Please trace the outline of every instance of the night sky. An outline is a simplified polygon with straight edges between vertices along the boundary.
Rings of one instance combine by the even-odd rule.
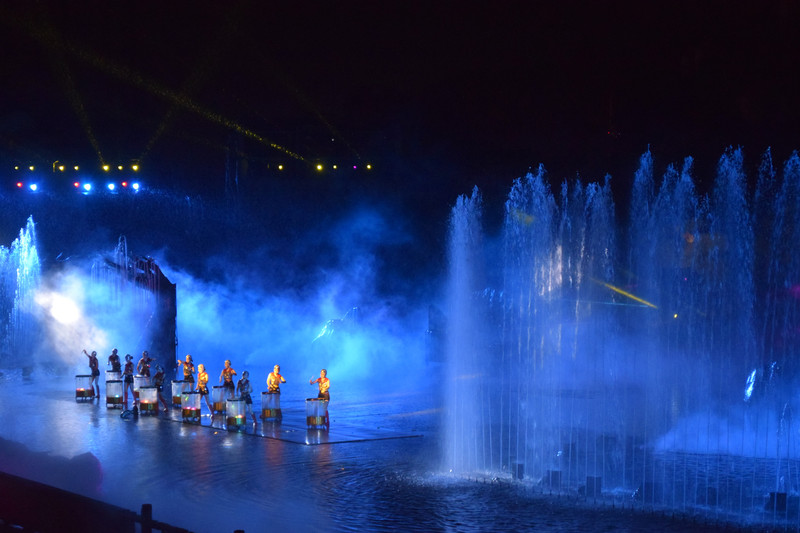
[[[600,180],[609,172],[615,192],[625,197],[641,154],[650,146],[658,171],[693,155],[698,183],[709,182],[720,154],[729,146],[742,146],[752,168],[768,146],[779,165],[800,145],[799,2],[762,2],[250,2],[10,2],[0,6],[3,82],[0,94],[0,157],[5,173],[14,162],[68,160],[141,160],[153,185],[222,196],[228,149],[238,155],[241,190],[252,195],[275,192],[270,171],[285,160],[302,170],[279,189],[312,192],[319,182],[307,177],[316,161],[375,165],[375,172],[323,177],[348,182],[331,190],[394,198],[415,217],[445,217],[456,196],[479,186],[489,200],[501,203],[513,180],[541,163],[547,168],[554,188],[564,179]]]

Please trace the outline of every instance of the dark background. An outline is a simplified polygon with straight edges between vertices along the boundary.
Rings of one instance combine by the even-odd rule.
[[[278,251],[337,224],[361,205],[378,206],[412,236],[416,253],[441,256],[449,207],[476,185],[483,191],[490,227],[501,219],[501,204],[514,179],[544,163],[555,191],[564,179],[601,180],[608,172],[622,213],[639,156],[650,147],[658,173],[687,156],[695,157],[695,176],[702,193],[713,179],[716,162],[728,146],[743,146],[747,167],[752,169],[769,146],[778,166],[800,145],[798,2],[285,2],[39,2],[6,2],[0,8],[3,83],[0,88],[0,191],[13,201],[13,164],[33,162],[46,167],[56,160],[85,164],[139,160],[148,186],[181,199],[198,197],[229,214],[240,208],[241,218],[204,213],[214,232],[235,233],[237,228]],[[15,218],[3,229],[4,243],[23,223]],[[94,217],[87,225],[111,225],[113,217]],[[156,220],[163,207],[148,207],[144,219]],[[122,221],[108,235],[131,231]],[[223,232],[217,218],[233,224]],[[242,219],[256,226],[241,229]]]

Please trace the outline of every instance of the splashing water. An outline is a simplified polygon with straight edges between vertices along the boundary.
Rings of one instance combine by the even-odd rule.
[[[31,216],[27,221],[26,226],[20,230],[18,238],[13,241],[9,248],[0,245],[0,331],[3,335],[0,339],[0,367],[30,367],[35,349],[35,344],[37,323],[33,316],[35,291],[39,288],[41,277],[41,268],[36,246],[35,225]]]
[[[798,400],[792,391],[800,372],[795,362],[800,326],[800,259],[793,249],[800,237],[800,159],[795,152],[778,174],[767,150],[759,167],[755,193],[748,196],[742,152],[730,149],[720,159],[712,192],[699,196],[693,182],[691,157],[679,168],[671,165],[656,184],[651,153],[642,156],[630,196],[629,225],[618,225],[608,177],[601,183],[562,185],[559,196],[551,193],[543,167],[514,182],[505,205],[502,256],[485,254],[480,194],[459,198],[451,214],[447,368],[447,432],[443,451],[444,469],[466,474],[482,472],[492,476],[502,472],[552,490],[591,494],[597,482],[603,491],[626,492],[641,502],[682,509],[704,506],[746,514],[764,512],[764,495],[774,491],[790,493],[789,503],[774,511],[797,519],[800,511],[799,436],[790,416]],[[502,279],[499,288],[487,288],[493,279]]]

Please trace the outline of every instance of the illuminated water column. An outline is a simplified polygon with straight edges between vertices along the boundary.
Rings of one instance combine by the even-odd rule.
[[[730,149],[720,159],[708,194],[695,191],[692,159],[670,166],[657,181],[650,152],[645,153],[635,174],[626,224],[617,223],[609,182],[562,185],[560,195],[552,195],[543,168],[515,181],[506,203],[502,253],[484,257],[480,194],[459,198],[452,211],[449,243],[448,334],[444,468],[456,472],[504,473],[551,490],[595,496],[628,490],[640,504],[692,509],[702,506],[737,513],[782,513],[800,517],[800,499],[791,496],[800,483],[798,463],[799,447],[792,413],[798,410],[800,303],[800,257],[793,248],[800,239],[800,157],[794,153],[780,171],[773,168],[769,150],[762,159],[755,191],[749,190],[742,151]]]
[[[447,312],[448,318],[446,384],[446,410],[444,414],[445,442],[444,455],[446,468],[454,472],[464,472],[486,467],[486,463],[490,458],[490,438],[486,437],[492,425],[482,403],[486,399],[489,374],[493,374],[493,369],[488,368],[484,360],[486,356],[486,338],[484,334],[484,315],[480,291],[485,284],[482,279],[482,200],[476,188],[471,197],[459,197],[453,210],[450,223],[449,266],[449,282]]]
[[[1,365],[22,367],[28,370],[33,364],[33,356],[36,350],[38,324],[34,315],[34,296],[41,283],[41,268],[36,243],[35,225],[31,216],[24,227],[8,249],[0,245],[0,331],[5,333],[0,339],[0,355],[4,360],[0,360]]]

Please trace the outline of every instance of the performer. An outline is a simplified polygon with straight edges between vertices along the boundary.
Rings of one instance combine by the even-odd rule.
[[[327,370],[323,368],[320,372],[320,377],[316,379],[311,379],[309,384],[318,384],[319,390],[318,399],[327,401],[328,403],[330,400],[330,393],[329,395],[330,382],[327,376]],[[330,422],[328,409],[326,403],[325,420],[326,431],[330,429]]]
[[[267,393],[280,393],[280,383],[286,383],[286,381],[280,373],[280,366],[275,364],[273,371],[268,376],[267,381],[268,389]]]
[[[183,368],[184,381],[195,383],[194,374],[195,370],[192,357],[190,354],[187,354],[184,362],[179,360],[176,362],[176,366],[182,366]]]
[[[166,400],[163,395],[163,384],[165,377],[165,373],[163,367],[160,365],[156,365],[156,372],[153,378],[153,385],[157,387],[158,393],[158,398],[161,402],[164,407],[164,412],[169,412],[169,407]]]
[[[223,387],[226,389],[228,398],[234,398],[235,394],[235,386],[233,380],[233,376],[238,374],[231,366],[231,360],[225,360],[223,369],[220,375],[219,382],[223,383]]]
[[[111,371],[116,372],[121,372],[121,361],[116,348],[114,348],[108,358],[107,366],[110,365],[111,367]]]
[[[89,363],[92,379],[91,378],[92,393],[95,397],[99,398],[99,388],[98,377],[100,373],[98,365],[99,365],[96,351],[92,351],[90,355],[84,348],[83,352],[89,359]]]
[[[247,412],[252,416],[254,425],[257,423],[255,415],[252,408],[252,386],[249,380],[249,371],[243,371],[242,378],[237,382],[236,389],[239,397],[245,400]]]
[[[134,372],[133,358],[130,354],[126,354],[125,359],[126,362],[124,367],[123,374],[124,400],[126,410],[128,406],[128,391],[129,388],[134,399],[134,404],[136,404],[136,398],[133,389],[133,370]]]
[[[210,412],[211,412],[213,416],[213,410],[209,400],[209,392],[207,384],[209,379],[208,373],[206,372],[203,364],[198,364],[198,377],[197,390],[205,400]]]
[[[146,350],[142,352],[142,356],[138,363],[137,368],[137,373],[142,376],[150,377],[150,364],[152,360],[149,356],[148,350],[147,352]]]
[[[330,396],[329,391],[330,385],[330,381],[327,377],[327,373],[326,369],[322,369],[320,373],[320,377],[315,379],[310,380],[310,384],[318,383],[319,389],[318,398],[330,401]]]

